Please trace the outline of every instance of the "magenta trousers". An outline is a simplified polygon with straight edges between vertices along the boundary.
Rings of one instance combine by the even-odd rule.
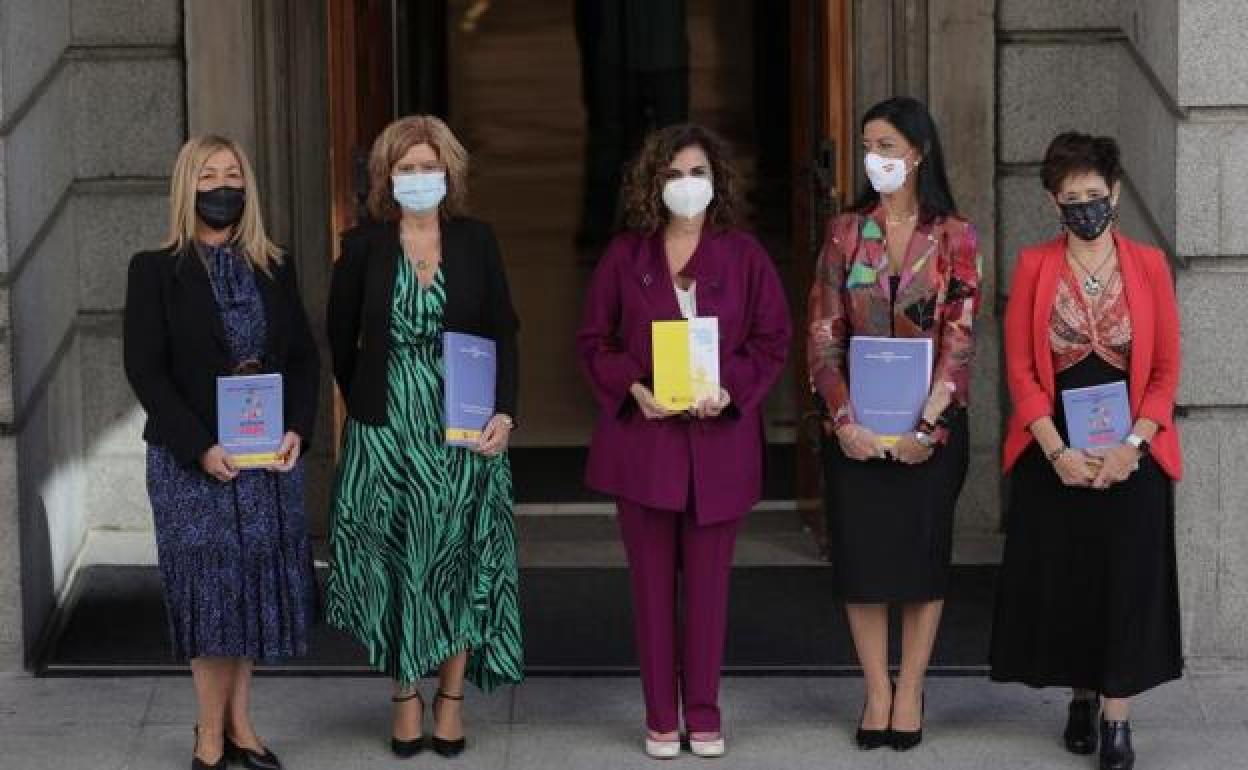
[[[679,730],[682,701],[685,730],[692,732],[718,732],[721,728],[718,694],[724,646],[730,569],[740,520],[704,526],[697,525],[692,513],[651,509],[625,500],[617,500],[618,519],[629,562],[636,638],[649,729],[659,733]]]

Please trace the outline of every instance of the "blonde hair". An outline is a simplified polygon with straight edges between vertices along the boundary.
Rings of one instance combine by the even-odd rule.
[[[394,167],[410,149],[421,144],[428,144],[447,169],[447,194],[439,207],[442,217],[460,216],[467,213],[467,188],[466,181],[469,162],[467,152],[445,123],[435,116],[417,115],[398,119],[387,126],[372,145],[369,163],[370,187],[368,198],[369,213],[378,221],[392,221],[400,218],[401,210],[393,196],[391,178]]]
[[[170,228],[164,247],[180,252],[190,247],[194,240],[197,225],[196,198],[199,177],[208,159],[217,152],[227,149],[234,155],[242,171],[245,193],[245,201],[242,216],[233,233],[232,242],[247,258],[254,267],[268,274],[272,264],[280,264],[283,252],[267,237],[261,211],[258,189],[252,167],[242,147],[233,140],[215,134],[190,138],[181,148],[173,170],[170,193]]]

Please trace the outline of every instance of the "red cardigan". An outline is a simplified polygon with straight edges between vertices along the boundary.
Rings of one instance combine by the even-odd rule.
[[[1175,481],[1182,477],[1182,461],[1178,434],[1173,417],[1180,366],[1180,338],[1178,312],[1171,272],[1161,250],[1133,241],[1115,231],[1115,240],[1133,331],[1128,378],[1129,397],[1134,418],[1147,418],[1161,426],[1150,448],[1158,464]],[[1052,352],[1049,341],[1050,319],[1065,254],[1065,236],[1021,250],[1011,284],[1004,324],[1007,379],[1013,407],[1004,443],[1004,467],[1008,472],[1033,439],[1027,427],[1036,420],[1053,414],[1056,392]]]

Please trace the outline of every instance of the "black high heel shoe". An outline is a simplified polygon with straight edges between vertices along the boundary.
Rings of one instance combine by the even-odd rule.
[[[1135,755],[1132,744],[1130,725],[1128,721],[1112,721],[1100,720],[1101,741],[1099,765],[1102,770],[1133,770]]]
[[[391,743],[392,754],[401,759],[408,759],[420,753],[423,748],[424,738],[423,734],[412,740],[403,740],[392,736]],[[392,697],[392,703],[403,703],[415,699],[421,702],[421,711],[423,720],[424,703],[420,698],[419,692],[414,691],[406,695]]]
[[[888,727],[881,729],[867,729],[862,726],[865,716],[867,705],[865,701],[855,735],[856,744],[860,750],[872,750],[891,745],[891,731]],[[895,696],[895,684],[892,689]]]
[[[921,694],[920,728],[913,731],[904,731],[892,729],[890,724],[891,747],[897,751],[907,751],[915,748],[922,742],[923,734],[922,722],[925,716],[925,694]]]
[[[194,728],[195,740],[191,768],[193,770],[227,770],[229,761],[224,751],[219,760],[215,763],[207,763],[200,759],[197,754],[199,737],[198,730],[197,724]]]
[[[224,738],[224,755],[232,763],[240,764],[248,770],[281,770],[282,766],[280,761],[272,751],[266,747],[261,746],[262,752],[257,752],[237,745],[227,734]]]
[[[1090,755],[1096,752],[1098,743],[1099,698],[1095,695],[1091,698],[1074,698],[1069,705],[1067,722],[1063,735],[1066,748],[1069,752],[1080,755]]]
[[[466,747],[466,738],[462,737],[454,740],[449,740],[438,737],[435,731],[431,738],[431,743],[435,752],[445,758],[452,758],[461,754]],[[454,695],[438,690],[433,701],[433,706],[436,720],[437,705],[440,700],[463,701],[465,697],[461,694]]]

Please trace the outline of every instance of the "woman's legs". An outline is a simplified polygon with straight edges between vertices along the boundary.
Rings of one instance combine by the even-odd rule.
[[[198,704],[196,755],[207,764],[214,764],[221,759],[224,749],[224,737],[227,712],[237,659],[220,657],[199,657],[191,660],[192,675]]]
[[[226,733],[235,744],[243,748],[262,753],[264,748],[255,730],[250,714],[250,706],[251,686],[254,662],[247,658],[240,658],[235,661],[226,714]]]
[[[392,737],[400,741],[407,742],[419,739],[423,733],[423,720],[424,702],[417,692],[417,687],[415,683],[405,685],[396,680],[393,684],[393,714]]]
[[[675,608],[676,580],[676,548],[680,513],[649,509],[623,500],[617,500],[618,520],[628,557],[637,647],[647,714],[647,726],[657,740],[675,740],[679,727]]]
[[[892,704],[892,691],[888,663],[888,606],[882,603],[866,604],[846,604],[846,611],[858,658],[863,669],[866,694],[865,708],[860,727],[870,730],[883,730],[888,728]]]
[[[904,604],[902,611],[902,653],[891,727],[904,731],[914,731],[920,729],[922,724],[923,693],[925,677],[931,656],[943,609],[943,600]]]
[[[1129,718],[1130,704],[1130,698],[1110,698],[1106,697],[1103,702],[1102,713],[1102,718],[1107,721],[1127,721]]]
[[[718,696],[726,629],[729,583],[733,553],[740,521],[701,526],[697,525],[692,514],[680,514],[682,522],[680,534],[682,592],[683,596],[682,695],[685,724],[691,736],[699,740],[714,739],[721,730]]]
[[[439,690],[450,698],[435,699],[434,703],[435,735],[443,740],[454,741],[463,737],[462,707],[463,701],[453,696],[463,696],[465,675],[469,651],[464,651],[444,661],[439,670]]]

